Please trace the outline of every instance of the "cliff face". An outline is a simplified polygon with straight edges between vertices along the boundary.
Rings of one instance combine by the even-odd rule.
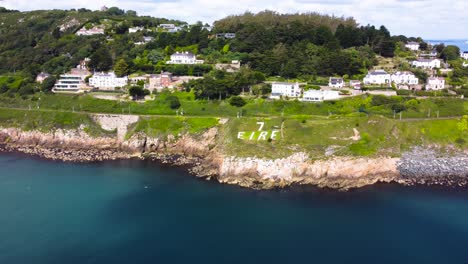
[[[305,153],[297,153],[284,159],[262,159],[253,157],[243,158],[224,155],[218,139],[219,134],[218,127],[214,127],[199,135],[184,134],[178,137],[152,138],[142,133],[135,134],[126,140],[127,126],[137,121],[139,117],[99,116],[94,119],[108,130],[116,130],[117,134],[113,136],[92,137],[87,134],[84,127],[73,130],[58,129],[51,132],[25,131],[15,128],[0,128],[0,140],[3,150],[14,150],[45,157],[49,159],[80,162],[135,158],[148,158],[176,164],[192,164],[191,172],[200,177],[215,177],[219,182],[260,189],[283,187],[293,184],[308,184],[344,190],[369,185],[378,182],[398,182],[404,184],[422,183],[456,185],[466,185],[468,177],[468,154],[464,153],[448,156],[442,156],[436,152],[423,149],[415,149],[399,158],[379,157],[380,158],[331,157],[321,160],[313,160]]]
[[[326,160],[310,161],[309,157],[304,153],[297,153],[287,158],[272,160],[267,160],[251,158],[242,158],[230,157],[222,159],[219,171],[219,180],[226,183],[237,184],[244,186],[254,186],[258,188],[271,188],[277,186],[286,186],[292,184],[311,184],[326,187],[344,189],[355,187],[359,187],[379,182],[388,182],[397,180],[399,176],[397,165],[398,159],[392,158],[384,158],[374,159],[338,157]]]

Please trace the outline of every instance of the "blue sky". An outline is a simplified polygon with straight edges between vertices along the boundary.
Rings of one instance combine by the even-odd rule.
[[[49,9],[65,9],[85,7],[91,9],[98,9],[103,5],[135,10],[141,15],[147,15],[179,19],[189,22],[201,21],[210,23],[227,15],[238,14],[248,11],[256,12],[268,9],[283,13],[290,12],[308,12],[312,11],[339,16],[352,16],[361,24],[385,25],[394,34],[401,34],[409,36],[420,36],[426,39],[468,39],[468,0],[331,0],[327,1],[317,0],[287,0],[277,1],[255,0],[121,0],[69,0],[65,1],[47,0],[1,0],[0,5],[10,8],[22,10]]]

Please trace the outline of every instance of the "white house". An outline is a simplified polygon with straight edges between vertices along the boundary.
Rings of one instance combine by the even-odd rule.
[[[363,80],[364,84],[380,85],[385,84],[390,84],[391,80],[391,76],[384,70],[377,70],[369,72]]]
[[[86,87],[85,83],[80,75],[66,74],[62,74],[64,75],[60,75],[60,77],[57,81],[52,90],[52,92],[56,93],[57,92],[67,92],[76,93],[80,92],[81,89]]]
[[[361,81],[357,80],[350,80],[350,82],[349,86],[354,89],[356,90],[360,90],[361,88]]]
[[[328,85],[329,87],[338,88],[343,88],[344,84],[343,78],[338,78],[331,77],[330,76]]]
[[[297,82],[296,83],[280,82],[276,82],[272,83],[272,92],[270,98],[274,99],[278,99],[281,97],[294,97],[292,98],[300,97],[302,90]]]
[[[461,52],[460,56],[464,59],[467,60],[468,60],[468,51],[463,51],[465,52]]]
[[[411,72],[407,71],[402,71],[404,72],[397,72],[391,75],[391,81],[396,84],[402,84],[415,85],[419,83],[419,79]]]
[[[418,58],[418,60],[413,61],[412,64],[414,67],[430,69],[439,68],[441,67],[441,61],[438,59],[432,59]]]
[[[420,47],[420,44],[417,42],[409,42],[405,44],[405,47],[413,51],[418,51]]]
[[[441,90],[445,88],[445,79],[442,77],[431,77],[427,79],[426,90]]]
[[[174,24],[160,24],[159,27],[163,29],[169,30],[171,29],[175,29],[176,27],[176,25]]]
[[[137,33],[139,31],[143,31],[144,29],[144,27],[132,27],[128,29],[129,33]]]
[[[110,72],[108,73],[95,73],[89,80],[89,85],[93,87],[97,88],[101,90],[113,90],[117,87],[123,87],[127,85],[128,83],[128,78],[127,76],[123,77],[117,77],[114,72]]]
[[[169,64],[202,64],[205,62],[202,60],[197,60],[195,55],[193,53],[189,52],[180,52],[182,53],[176,52],[175,54],[171,55],[171,60],[166,63]]]
[[[328,100],[336,100],[340,98],[339,92],[337,91],[329,91],[313,90],[309,90],[304,92],[303,96],[302,101],[309,102],[320,102]]]

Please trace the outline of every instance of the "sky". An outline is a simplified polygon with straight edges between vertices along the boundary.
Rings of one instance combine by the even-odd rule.
[[[393,35],[419,36],[427,40],[432,39],[468,39],[468,0],[327,0],[286,0],[278,1],[256,0],[68,0],[64,1],[46,0],[0,0],[0,6],[23,11],[42,9],[67,9],[84,7],[93,10],[98,9],[104,5],[108,7],[115,6],[127,10],[135,10],[140,15],[146,15],[176,19],[192,23],[199,21],[211,23],[228,15],[241,14],[246,11],[257,12],[268,9],[282,13],[309,12],[317,12],[337,16],[354,17],[360,25],[372,24],[376,26],[385,25]]]

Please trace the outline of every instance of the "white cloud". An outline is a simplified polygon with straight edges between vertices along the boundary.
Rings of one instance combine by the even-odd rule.
[[[436,38],[440,39],[451,38],[468,38],[467,28],[468,24],[466,13],[468,5],[466,0],[335,0],[328,1],[314,0],[287,0],[279,1],[257,0],[136,0],[72,0],[64,1],[42,0],[4,0],[1,4],[8,8],[23,10],[46,9],[60,9],[81,8],[98,9],[102,6],[117,6],[124,9],[136,10],[139,14],[179,19],[189,22],[201,21],[206,22],[211,22],[232,14],[238,14],[248,11],[257,12],[267,9],[282,12],[308,12],[313,11],[340,16],[352,16],[361,24],[385,25],[394,34],[401,34],[409,36],[421,36],[425,38]]]

